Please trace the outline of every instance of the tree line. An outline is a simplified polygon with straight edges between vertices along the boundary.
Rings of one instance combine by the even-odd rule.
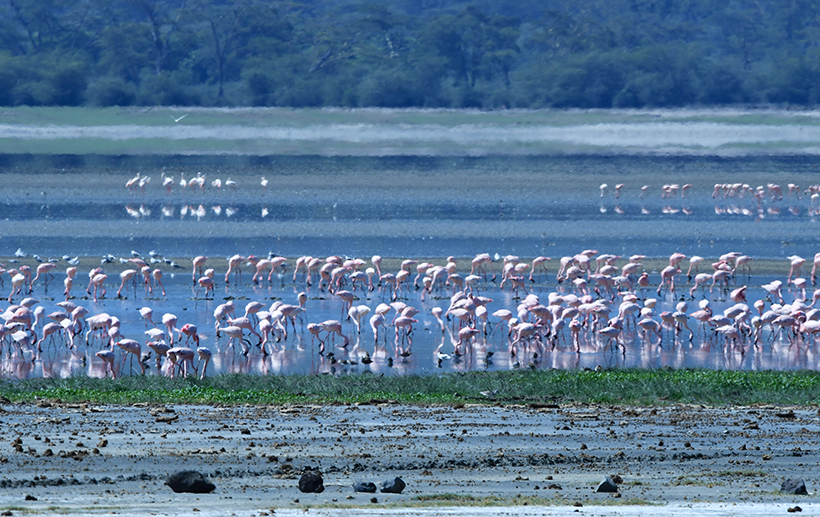
[[[820,99],[820,4],[813,0],[770,0],[718,2],[703,0],[301,0],[0,0],[0,105],[124,106],[128,105],[281,106],[508,108],[576,107],[581,108],[705,106],[760,103],[814,107]]]

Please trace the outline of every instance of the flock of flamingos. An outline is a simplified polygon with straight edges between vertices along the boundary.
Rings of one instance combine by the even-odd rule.
[[[804,211],[799,202],[805,197],[808,203],[804,212],[809,216],[820,216],[820,185],[811,185],[804,190],[794,183],[787,184],[785,191],[779,184],[771,183],[754,187],[746,183],[715,183],[711,196],[715,201],[714,212],[719,215],[740,215],[761,218],[780,215],[782,209],[777,202],[786,200],[790,202],[787,212],[797,217]],[[223,181],[220,177],[209,180],[200,172],[187,178],[181,173],[178,181],[174,175],[161,174],[161,185],[169,195],[173,192],[203,192],[207,189],[213,192],[234,192],[239,184],[229,177]],[[180,205],[178,213],[176,205],[166,204],[160,207],[162,218],[188,217],[200,220],[208,216],[232,218],[238,211],[238,207],[215,204],[209,207],[197,203]],[[675,184],[663,184],[660,189],[660,196],[664,203],[661,213],[690,215],[694,212],[686,203],[693,185],[688,183],[683,185]],[[616,202],[612,209],[619,214],[626,213],[620,202],[625,191],[623,182],[612,186],[604,183],[599,186],[601,198],[609,197],[611,192]],[[151,177],[138,173],[126,182],[126,187],[132,192],[144,192],[151,181]],[[143,203],[138,206],[127,203],[125,210],[129,216],[138,219],[151,218],[153,211],[150,206]],[[650,185],[641,185],[637,199],[643,200],[649,197],[651,190]],[[263,176],[259,180],[260,192],[266,192],[271,181]],[[268,207],[261,207],[261,218],[266,218],[270,213]],[[641,205],[641,213],[647,215],[651,213],[650,207]],[[670,202],[679,197],[682,204],[676,207]],[[605,213],[610,209],[601,204],[600,210]]]
[[[752,257],[732,251],[712,261],[675,252],[656,278],[643,268],[643,255],[624,257],[587,250],[557,259],[478,254],[471,261],[449,257],[439,264],[409,259],[401,261],[396,272],[382,271],[382,258],[300,257],[290,265],[285,257],[231,256],[223,277],[209,267],[214,261],[202,255],[192,259],[192,298],[214,300],[218,280],[224,285],[227,300],[214,308],[212,333],[167,312],[156,318],[151,305],[138,309],[146,329],[139,339],[125,336],[118,317],[101,311],[111,283],[102,266],[89,271],[85,293],[73,296],[79,260],[66,257],[63,299],[51,313],[33,295],[42,283],[46,292],[58,264],[38,258],[36,270],[15,260],[8,270],[0,263],[0,282],[10,277],[9,305],[0,315],[1,377],[16,376],[15,365],[36,363],[67,352],[105,366],[100,373],[115,377],[133,369],[134,361],[143,375],[153,365],[159,375],[205,377],[210,360],[219,354],[226,356],[273,355],[318,345],[319,357],[348,364],[392,363],[412,354],[414,325],[443,336],[433,355],[438,364],[464,355],[487,363],[495,352],[504,352],[524,366],[552,352],[627,354],[629,350],[693,346],[694,339],[701,348],[718,347],[726,353],[743,354],[768,346],[811,347],[820,328],[820,288],[807,296],[808,284],[815,285],[820,253],[815,256],[808,280],[802,274],[805,258],[790,256],[787,278],[756,287],[737,286],[737,278],[751,278]],[[145,293],[146,302],[167,296],[159,263],[180,267],[151,253],[147,261],[135,251],[120,274],[116,298]],[[783,200],[783,190],[778,184],[756,187],[738,183],[715,185],[712,198],[752,198],[761,210],[765,200]],[[293,299],[267,304],[253,300],[238,308],[234,300],[247,286],[284,285],[293,282]],[[236,188],[233,180],[207,182],[201,174],[178,181],[162,174],[163,188]],[[327,302],[341,318],[312,322],[311,304]],[[820,208],[820,185],[803,190],[790,183],[785,196],[809,197]],[[685,197],[691,185],[668,184],[662,187],[662,198]],[[138,174],[125,184],[130,190],[144,189],[151,178]],[[711,294],[717,289],[719,301],[732,300],[723,311],[713,309]],[[243,266],[254,271],[249,284],[240,277]],[[624,185],[618,183],[611,194],[619,199]],[[610,195],[609,185],[600,185],[601,198]],[[482,291],[505,300],[508,306],[483,295]],[[372,335],[372,348],[363,344]],[[88,300],[90,309],[76,303]],[[558,270],[548,275],[550,263]],[[640,198],[649,191],[644,185]]]
[[[129,358],[143,374],[153,365],[159,375],[204,377],[214,354],[229,356],[272,355],[317,344],[320,357],[349,364],[391,363],[412,354],[413,328],[426,318],[433,333],[440,331],[443,339],[434,353],[437,363],[466,355],[487,362],[495,351],[504,351],[524,365],[555,350],[564,352],[627,354],[631,348],[690,347],[697,334],[699,347],[718,347],[726,353],[743,354],[779,344],[801,348],[810,347],[820,327],[820,289],[807,296],[808,283],[815,284],[820,254],[815,255],[809,279],[802,276],[805,259],[790,256],[788,276],[751,290],[764,296],[749,303],[747,286],[734,285],[736,279],[750,274],[751,257],[729,252],[710,264],[701,257],[673,253],[657,279],[644,270],[641,255],[625,257],[588,250],[553,261],[546,256],[524,261],[517,257],[480,254],[471,260],[448,259],[442,264],[406,259],[395,272],[382,271],[382,257],[374,256],[369,261],[339,257],[300,257],[290,266],[284,257],[231,256],[224,277],[208,267],[213,260],[201,255],[193,260],[191,295],[197,300],[213,300],[217,281],[224,283],[225,294],[238,293],[245,287],[293,283],[293,299],[268,304],[253,300],[238,308],[230,295],[213,309],[213,331],[202,329],[168,312],[157,318],[151,305],[138,309],[146,330],[140,340],[125,336],[118,317],[101,311],[109,279],[102,268],[91,269],[83,297],[72,296],[78,266],[66,268],[63,297],[52,313],[31,295],[40,289],[47,290],[57,263],[42,261],[34,271],[24,265],[0,272],[0,279],[11,276],[11,288],[0,331],[4,358],[2,376],[14,375],[7,365],[48,360],[48,352],[81,354],[102,365],[102,375],[123,375]],[[116,297],[138,296],[144,290],[146,301],[166,295],[161,268],[153,268],[135,252],[120,275]],[[311,321],[311,305],[318,297],[340,312],[340,320]],[[710,293],[716,290],[733,302],[724,311],[713,311]],[[496,293],[518,305],[494,309],[496,302],[480,292]],[[90,309],[75,303],[83,299],[93,304]],[[555,264],[557,272],[548,275],[547,264]],[[372,349],[362,343],[372,335]],[[163,261],[150,257],[153,265]]]

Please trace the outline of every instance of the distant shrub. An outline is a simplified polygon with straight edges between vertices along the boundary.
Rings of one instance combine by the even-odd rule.
[[[89,103],[96,106],[106,107],[111,106],[127,106],[132,105],[136,102],[137,92],[137,86],[120,78],[114,77],[102,77],[89,86],[86,95]]]

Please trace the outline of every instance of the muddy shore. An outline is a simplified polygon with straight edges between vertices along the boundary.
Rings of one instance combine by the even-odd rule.
[[[427,515],[439,514],[425,506],[496,498],[526,516],[524,503],[550,506],[550,512],[616,512],[625,505],[637,513],[692,504],[714,509],[730,505],[785,511],[799,504],[808,515],[818,510],[816,488],[820,482],[820,416],[816,408],[762,406],[727,409],[691,406],[645,408],[574,405],[523,407],[476,405],[449,407],[404,406],[381,400],[359,405],[317,406],[112,406],[41,401],[36,404],[2,404],[0,451],[0,510],[18,513],[129,514],[204,514],[281,515],[306,509],[340,513],[348,507],[405,515],[408,507]],[[218,488],[209,495],[175,494],[163,482],[169,473],[190,468],[208,475]],[[351,485],[359,481],[380,482],[399,475],[408,485],[401,495],[355,493]],[[326,490],[320,494],[301,494],[297,488],[299,475],[308,469],[322,472]],[[785,495],[778,490],[785,478],[803,478],[810,495]],[[617,494],[595,493],[595,486],[607,475],[621,477]]]

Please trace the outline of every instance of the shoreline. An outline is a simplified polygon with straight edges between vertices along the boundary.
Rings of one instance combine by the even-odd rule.
[[[737,505],[816,507],[819,425],[818,411],[798,408],[787,417],[772,407],[705,408],[691,405],[648,408],[579,405],[537,409],[467,405],[458,409],[387,404],[340,406],[316,405],[254,406],[46,404],[2,404],[4,439],[0,446],[6,472],[0,479],[0,507],[46,514],[118,512],[141,515],[190,511],[286,514],[290,511],[351,515],[366,509],[380,515],[438,515],[442,506],[470,508],[469,504],[509,507],[523,511],[534,506],[567,513],[594,507],[596,513],[616,514],[619,507],[629,514],[697,503],[708,509]],[[162,484],[167,473],[190,469],[205,472],[218,487],[213,495],[175,494]],[[356,494],[350,486],[357,481],[379,482],[399,475],[408,485],[402,494]],[[310,469],[324,476],[325,492],[305,495],[295,488],[300,474]],[[803,477],[810,493],[807,497],[779,493],[780,482],[786,477]],[[617,494],[594,493],[595,486],[605,475],[622,477]]]
[[[739,270],[735,276],[737,280],[762,276],[787,276],[790,265],[788,258],[776,259],[754,259],[749,263],[752,275],[741,274]],[[116,257],[110,262],[103,262],[99,256],[79,256],[78,273],[86,272],[98,266],[115,273],[136,267],[131,262],[121,263],[121,259],[127,260],[132,257]],[[394,257],[382,256],[381,268],[383,273],[399,271],[403,260],[411,258],[420,262],[428,262],[439,265],[445,265],[448,257]],[[164,262],[149,264],[152,268],[159,268],[167,273],[191,274],[193,257],[162,257],[180,266],[175,268]],[[39,262],[31,257],[18,257],[9,255],[0,257],[0,263],[5,264],[6,269],[27,264],[35,272]],[[641,262],[645,271],[652,275],[658,275],[661,270],[669,264],[668,258],[658,257],[648,257]],[[204,268],[213,268],[217,277],[227,271],[227,257],[209,257]],[[470,274],[472,256],[455,257],[457,265],[457,272],[463,275]],[[549,284],[555,285],[555,276],[560,266],[561,257],[557,256],[547,262]],[[55,276],[59,276],[69,264],[61,258],[44,255],[40,257],[45,261],[56,259],[57,266]],[[287,269],[284,275],[285,283],[291,282],[297,256],[288,256]],[[719,257],[705,257],[699,268],[699,272],[712,272],[710,264],[718,261]],[[500,283],[504,261],[502,256],[493,262],[493,268],[497,276],[496,283]],[[812,257],[808,257],[803,268],[803,276],[809,277],[812,265]],[[621,268],[629,262],[629,257],[621,257],[615,263],[615,267]],[[688,258],[678,265],[684,278],[688,267]],[[369,257],[357,257],[367,261],[362,270],[373,267]],[[526,257],[520,256],[521,262],[531,264],[535,256]],[[415,265],[410,267],[411,279],[416,276]],[[245,266],[245,271],[251,276],[253,271],[252,266]],[[592,260],[593,270],[595,265],[595,256]],[[537,275],[543,280],[543,272]],[[150,257],[143,256],[147,263]],[[298,277],[303,278],[301,270]],[[528,269],[524,276],[529,276]],[[330,254],[319,257],[323,259]],[[487,274],[487,282],[491,275]],[[297,277],[297,283],[301,283]]]

